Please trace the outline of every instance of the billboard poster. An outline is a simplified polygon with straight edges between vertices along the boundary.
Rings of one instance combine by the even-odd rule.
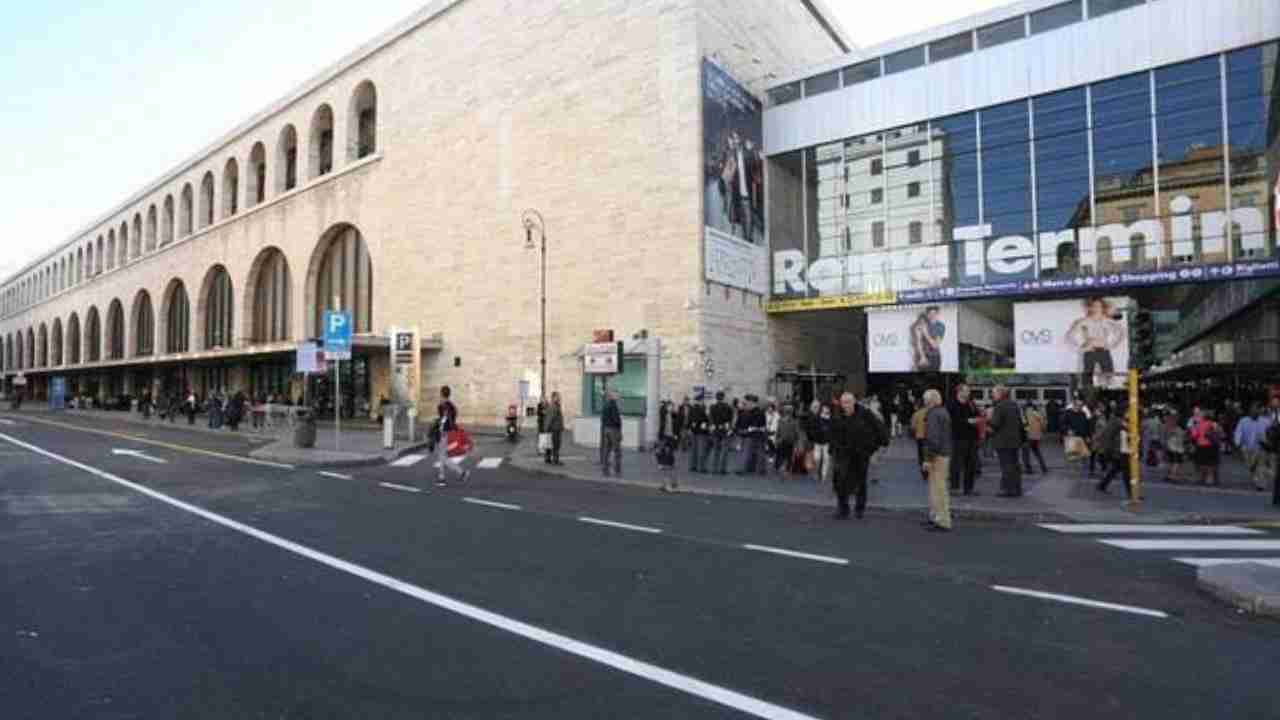
[[[748,90],[710,60],[704,59],[702,65],[703,119],[704,203],[705,227],[722,235],[763,248],[765,243],[764,200],[763,105]]]
[[[876,373],[956,372],[959,368],[958,305],[950,304],[906,306],[868,311],[868,371]]]
[[[1020,373],[1060,373],[1083,374],[1093,379],[1095,385],[1123,385],[1129,366],[1130,351],[1128,317],[1131,304],[1130,297],[1093,296],[1081,299],[1014,304],[1014,335],[1016,371]]]

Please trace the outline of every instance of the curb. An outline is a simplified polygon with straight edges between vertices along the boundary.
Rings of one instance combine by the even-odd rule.
[[[1221,581],[1205,576],[1214,574],[1213,572],[1205,573],[1211,568],[1198,568],[1196,583],[1198,588],[1221,601],[1244,612],[1261,617],[1280,619],[1280,593],[1274,591],[1269,593],[1256,589],[1239,589]],[[1280,570],[1275,570],[1276,574],[1280,577]]]
[[[273,457],[265,454],[260,456],[253,454],[249,455],[257,459],[291,465],[298,469],[348,469],[380,466],[427,447],[427,442],[421,442],[396,450],[396,454],[389,458],[383,455],[324,462],[311,462],[307,461],[299,462],[290,458]]]

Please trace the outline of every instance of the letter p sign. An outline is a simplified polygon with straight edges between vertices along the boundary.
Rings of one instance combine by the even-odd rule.
[[[327,357],[334,359],[350,359],[351,347],[352,323],[351,315],[345,312],[327,311],[324,316],[324,350]]]

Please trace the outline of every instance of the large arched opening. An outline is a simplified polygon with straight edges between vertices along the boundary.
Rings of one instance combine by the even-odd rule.
[[[173,279],[164,293],[162,312],[163,332],[166,353],[181,353],[188,352],[190,348],[190,307],[188,295],[185,286],[181,280]]]
[[[281,250],[272,246],[260,252],[251,267],[246,286],[245,305],[250,308],[249,317],[248,337],[256,344],[284,341],[290,339],[291,319],[290,315],[292,286],[290,270],[287,259]]]
[[[233,289],[231,278],[225,267],[221,265],[215,265],[206,274],[202,283],[197,305],[198,331],[203,340],[203,348],[208,350],[234,347],[234,312]]]
[[[66,334],[68,364],[73,365],[79,365],[82,361],[82,347],[81,324],[78,315],[73,312],[68,318]]]
[[[105,355],[107,360],[114,361],[123,359],[126,345],[124,313],[122,303],[117,299],[113,299],[108,308],[106,322],[106,338]]]
[[[61,367],[64,363],[64,339],[63,326],[61,318],[55,318],[51,331],[51,364],[55,367]]]
[[[353,94],[350,102],[347,121],[348,134],[347,145],[347,160],[357,160],[373,154],[377,151],[377,89],[371,81],[366,80],[358,85]]]
[[[84,339],[86,362],[92,363],[101,362],[102,344],[101,322],[98,309],[91,306],[86,315]]]
[[[308,272],[306,296],[310,329],[316,338],[323,336],[323,315],[326,310],[339,309],[351,313],[354,333],[372,333],[372,314],[374,281],[372,261],[366,241],[356,227],[345,223],[333,227],[321,236],[312,257]]]
[[[155,351],[155,317],[150,294],[145,290],[140,290],[135,296],[131,311],[133,346],[133,354],[138,357],[152,356]]]

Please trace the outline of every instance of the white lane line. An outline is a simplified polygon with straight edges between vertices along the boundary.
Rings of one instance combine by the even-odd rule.
[[[352,480],[355,478],[353,476],[341,474],[340,473],[325,471],[321,471],[317,473],[321,476],[342,480]]]
[[[1006,586],[993,585],[992,589],[999,592],[1065,603],[1159,618],[1168,618],[1167,614],[1161,611],[1138,607],[1092,600],[1075,596],[1064,595]]]
[[[0,424],[7,426],[17,426],[17,423],[11,420],[4,418],[0,418]]]
[[[488,457],[481,460],[477,463],[477,468],[482,469],[496,469],[500,467],[503,461],[503,458],[490,458]]]
[[[1041,524],[1040,527],[1061,533],[1072,534],[1140,534],[1163,535],[1254,535],[1265,534],[1260,531],[1247,528],[1232,526],[1179,525],[1093,524]]]
[[[843,558],[799,552],[780,548],[751,544],[745,544],[741,547],[751,550],[768,553],[841,565],[848,565],[849,561]]]
[[[1174,561],[1198,567],[1251,563],[1255,563],[1269,567],[1280,567],[1280,558],[1249,558],[1245,557],[1221,558],[1209,558],[1175,557]]]
[[[464,497],[462,501],[472,504],[501,509],[518,511],[523,509],[521,506],[517,505],[485,500],[469,497]]]
[[[393,483],[383,482],[378,485],[387,488],[405,492],[418,493],[422,493],[421,489],[414,487],[397,484]]]
[[[599,647],[466,603],[266,532],[142,486],[109,473],[0,434],[0,439],[114,483],[263,542],[442,609],[536,642],[697,697],[761,718],[772,720],[818,720],[811,716]]]
[[[644,533],[657,534],[664,533],[663,529],[636,525],[583,516],[578,518],[580,522],[596,525],[635,531]]]
[[[1280,551],[1280,540],[1242,540],[1232,539],[1228,540],[1208,539],[1143,539],[1137,540],[1115,539],[1102,539],[1098,542],[1111,546],[1129,550],[1205,551]]]
[[[425,455],[412,454],[406,455],[390,463],[392,467],[410,467],[420,462],[425,459]]]

